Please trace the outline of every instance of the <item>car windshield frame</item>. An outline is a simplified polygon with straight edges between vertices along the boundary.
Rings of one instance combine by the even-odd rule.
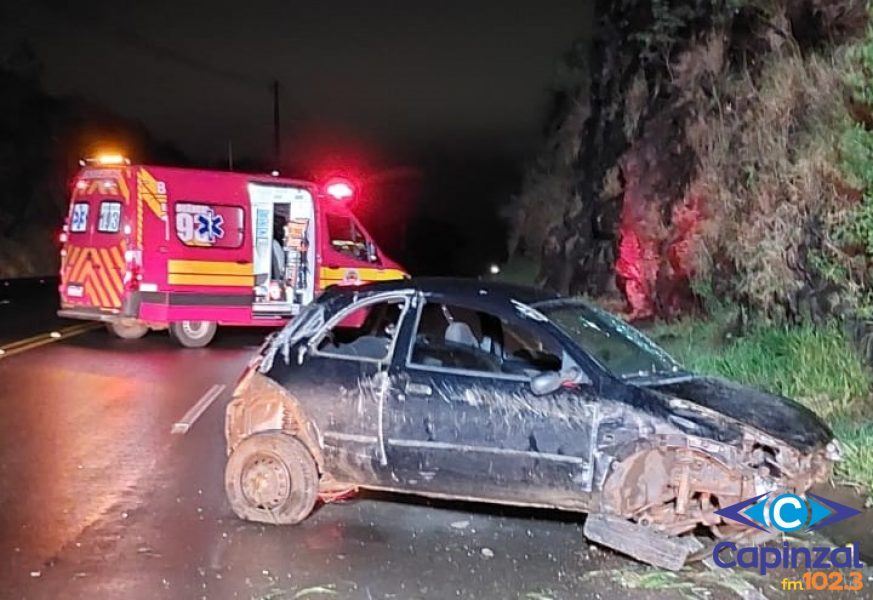
[[[574,344],[610,373],[621,379],[647,378],[668,376],[673,377],[688,374],[687,370],[666,351],[632,325],[606,311],[579,299],[556,299],[536,303],[531,306],[548,318],[550,323]],[[652,369],[623,370],[585,341],[582,336],[556,318],[558,314],[576,310],[575,318],[584,319],[584,325],[610,337],[615,336],[624,342],[627,348],[652,361]]]

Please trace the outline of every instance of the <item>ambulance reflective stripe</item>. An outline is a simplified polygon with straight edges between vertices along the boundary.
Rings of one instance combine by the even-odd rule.
[[[65,284],[73,283],[83,286],[85,298],[94,306],[109,307],[120,307],[122,303],[123,289],[123,283],[120,273],[124,268],[123,253],[119,247],[104,248],[70,247],[66,258],[65,269]]]
[[[76,258],[80,251],[78,247],[72,247],[67,249],[66,255],[63,258],[62,271],[67,278],[69,274],[70,265],[75,264]]]
[[[137,192],[140,199],[145,202],[154,214],[160,218],[164,219],[167,200],[166,190],[162,182],[158,182],[146,169],[140,168],[138,173],[137,182]]]
[[[120,193],[124,200],[125,204],[129,204],[130,198],[130,193],[125,176],[120,176],[117,181],[119,188]]]
[[[122,289],[123,283],[121,277],[117,268],[109,268],[108,270],[109,276],[112,281],[112,287],[119,290]],[[103,264],[117,266],[118,264],[112,256],[110,251],[107,249],[100,249],[100,252]]]
[[[319,272],[319,276],[322,287],[339,283],[356,281],[361,283],[366,282],[371,282],[395,280],[404,278],[405,273],[397,269],[390,269],[347,267],[334,268],[328,267],[322,267]]]
[[[251,263],[238,263],[230,261],[168,260],[168,284],[187,285],[220,286],[239,286],[252,287],[254,283],[253,267]]]

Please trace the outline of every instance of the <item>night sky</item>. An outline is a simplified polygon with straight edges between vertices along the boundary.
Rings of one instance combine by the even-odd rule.
[[[279,79],[283,90],[282,107],[285,135],[325,133],[387,149],[436,143],[529,143],[542,121],[546,94],[559,55],[588,24],[587,2],[577,1],[413,2],[247,0],[195,2],[152,0],[147,2],[30,0],[8,3],[2,27],[5,44],[29,40],[44,66],[44,81],[51,92],[82,94],[124,115],[142,120],[156,135],[178,142],[182,149],[200,158],[223,156],[229,138],[242,155],[270,154],[271,146],[270,80]]]
[[[4,2],[0,14],[0,54],[23,41],[29,42],[43,66],[42,79],[49,93],[80,95],[128,118],[141,121],[154,135],[172,142],[197,162],[223,161],[230,139],[237,158],[269,159],[272,153],[272,79],[280,81],[283,155],[322,157],[332,155],[367,170],[412,165],[430,153],[470,153],[486,163],[489,156],[520,159],[533,150],[544,119],[557,61],[573,40],[591,29],[589,1],[527,0],[432,2],[241,0],[128,2],[100,0],[76,3],[54,0]]]

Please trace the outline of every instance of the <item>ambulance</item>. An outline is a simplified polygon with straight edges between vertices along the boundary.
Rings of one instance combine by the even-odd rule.
[[[279,326],[298,313],[301,307],[331,285],[349,285],[408,277],[403,268],[383,253],[347,205],[357,191],[347,179],[333,178],[322,183],[272,176],[130,164],[123,156],[109,155],[86,161],[74,181],[69,210],[61,235],[60,317],[104,322],[112,333],[127,340],[141,337],[151,330],[169,329],[170,335],[184,347],[203,347],[213,339],[218,326]]]

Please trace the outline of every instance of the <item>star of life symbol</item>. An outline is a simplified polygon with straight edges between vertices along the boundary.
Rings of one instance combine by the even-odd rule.
[[[223,228],[224,220],[223,216],[215,214],[211,209],[205,213],[197,215],[197,223],[198,227],[197,234],[200,239],[213,243],[217,240],[224,237],[224,230]]]

